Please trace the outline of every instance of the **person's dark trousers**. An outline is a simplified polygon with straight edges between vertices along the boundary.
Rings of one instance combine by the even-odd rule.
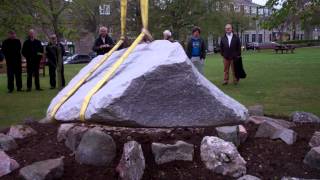
[[[56,86],[56,66],[52,65],[49,65],[49,69],[50,83],[51,88],[55,88]],[[62,65],[61,73],[61,77],[62,87],[66,86],[65,85],[64,69],[64,66]]]
[[[65,87],[65,83],[64,70],[64,65],[62,64],[61,74],[62,82],[62,87]]]
[[[49,65],[49,69],[50,83],[51,88],[55,88],[56,86],[56,66],[53,65]]]
[[[7,85],[9,92],[12,92],[14,89],[14,78],[16,81],[16,85],[17,91],[21,91],[22,87],[22,71],[21,62],[15,62],[14,64],[8,63],[7,66]],[[13,60],[8,60],[8,62],[13,62]]]
[[[40,60],[40,59],[27,59],[27,86],[28,90],[31,90],[32,86],[32,76],[34,76],[35,86],[37,90],[40,90],[39,72]]]

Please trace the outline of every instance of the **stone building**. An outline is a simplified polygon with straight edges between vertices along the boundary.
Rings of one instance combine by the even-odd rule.
[[[280,39],[280,33],[282,35],[282,39],[287,40],[292,40],[295,35],[295,40],[304,40],[305,38],[304,31],[299,23],[297,24],[295,34],[290,25],[284,25],[282,28],[282,34],[276,29],[271,30],[263,29],[261,26],[261,22],[266,18],[272,14],[272,10],[252,2],[252,0],[234,0],[233,3],[234,11],[238,12],[242,12],[246,15],[254,18],[256,20],[252,20],[249,25],[249,29],[246,30],[240,34],[243,44],[250,42],[256,42],[261,43],[265,42],[276,41]],[[312,39],[320,39],[320,29],[314,28],[312,35]]]

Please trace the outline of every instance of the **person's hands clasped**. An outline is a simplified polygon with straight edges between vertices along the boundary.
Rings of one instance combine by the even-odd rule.
[[[110,45],[108,44],[103,44],[105,45],[101,45],[100,48],[101,49],[110,47]]]

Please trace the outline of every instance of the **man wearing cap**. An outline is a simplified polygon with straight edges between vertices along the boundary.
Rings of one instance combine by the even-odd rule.
[[[46,56],[48,60],[49,71],[50,79],[50,84],[51,88],[49,89],[55,89],[57,84],[59,89],[60,89],[65,86],[64,68],[63,63],[63,57],[65,53],[65,50],[63,45],[59,42],[58,41],[57,36],[54,34],[50,36],[50,41],[48,45],[46,47]],[[57,78],[57,83],[56,81]]]

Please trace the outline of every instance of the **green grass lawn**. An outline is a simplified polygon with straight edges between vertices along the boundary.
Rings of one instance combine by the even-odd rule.
[[[248,76],[236,86],[232,84],[225,86],[221,85],[223,78],[223,69],[222,58],[218,55],[210,55],[206,61],[205,71],[207,78],[215,84],[226,93],[245,105],[263,104],[265,108],[265,113],[280,116],[288,116],[292,111],[299,110],[311,112],[320,116],[320,48],[304,48],[296,50],[295,54],[275,54],[271,51],[251,52],[246,52],[243,56],[244,66]],[[37,91],[8,94],[6,87],[6,75],[0,75],[0,126],[4,126],[20,122],[24,119],[29,118],[34,118],[39,119],[45,116],[47,108],[52,98],[57,94],[58,90],[49,90],[49,76],[41,77],[41,87],[45,90],[40,92]],[[80,69],[83,65],[65,65],[66,78],[68,82]],[[26,88],[26,76],[24,73],[23,78],[23,87]]]
[[[223,78],[223,69],[222,58],[216,55],[208,58],[206,63],[205,72],[208,79],[209,79],[227,94],[244,104],[246,106],[258,104],[262,104],[265,108],[265,113],[280,116],[287,116],[293,111],[300,110],[314,113],[320,117],[320,48],[302,48],[296,50],[294,54],[275,54],[272,50],[267,50],[260,52],[248,52],[243,54],[243,61],[245,69],[247,73],[247,78],[240,82],[238,86],[231,85],[225,86],[221,85]]]

